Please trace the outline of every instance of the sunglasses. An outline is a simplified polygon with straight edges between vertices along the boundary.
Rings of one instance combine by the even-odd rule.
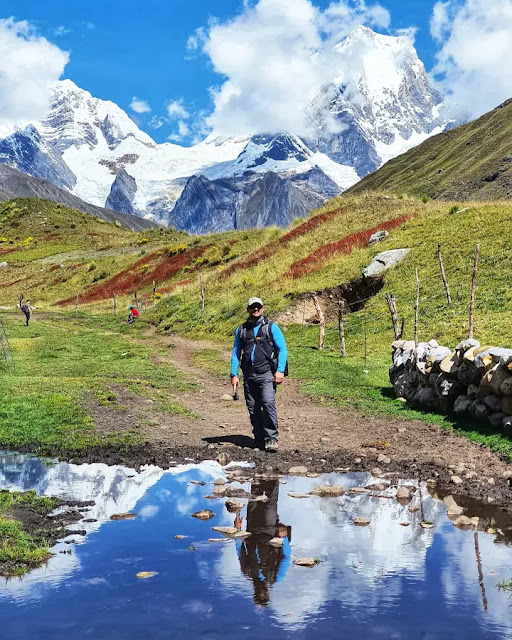
[[[258,304],[254,305],[252,305],[248,308],[251,310],[258,310],[262,309],[262,306]]]

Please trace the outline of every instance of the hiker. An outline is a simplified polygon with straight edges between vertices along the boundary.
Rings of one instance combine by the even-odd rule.
[[[129,325],[135,322],[139,317],[139,312],[137,308],[133,305],[130,305],[129,310],[128,320],[127,320]]]
[[[238,370],[241,362],[244,382],[244,393],[247,407],[250,417],[256,447],[274,453],[278,448],[278,422],[275,398],[277,385],[282,383],[287,372],[287,349],[285,339],[278,325],[264,317],[264,306],[261,298],[251,297],[248,302],[247,310],[249,315],[247,321],[236,329],[232,353],[231,370],[231,381],[235,395],[239,384]]]
[[[23,313],[25,315],[26,321],[24,326],[29,326],[29,321],[31,317],[31,315],[32,309],[30,305],[30,300],[27,300],[24,304],[23,301],[23,297],[24,299],[23,293],[20,297],[19,304],[20,309]]]
[[[251,488],[251,495],[247,507],[247,529],[252,535],[246,539],[237,541],[237,550],[242,572],[252,580],[254,591],[253,598],[255,603],[259,605],[267,605],[270,600],[270,587],[275,583],[282,581],[289,567],[291,559],[291,528],[281,523],[277,511],[278,505],[279,483],[277,479],[254,482]],[[281,547],[269,542],[279,537],[283,542]],[[241,525],[241,520],[238,514],[235,520],[235,526]],[[261,501],[257,498],[267,498]]]

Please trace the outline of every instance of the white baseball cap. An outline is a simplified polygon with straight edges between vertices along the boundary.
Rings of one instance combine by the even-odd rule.
[[[248,305],[246,306],[250,307],[255,304],[259,304],[262,308],[264,306],[262,301],[260,298],[256,297],[251,297],[248,302]]]

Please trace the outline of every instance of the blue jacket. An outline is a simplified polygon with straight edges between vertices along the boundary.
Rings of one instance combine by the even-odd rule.
[[[284,373],[288,356],[287,348],[284,336],[277,324],[271,323],[271,336],[278,356],[277,371]],[[239,333],[239,328],[237,328],[234,339],[234,343],[232,352],[231,367],[231,375],[237,377],[238,373],[243,346]],[[261,325],[261,320],[253,328],[255,338],[257,336]],[[255,355],[256,343],[252,349],[250,356],[253,364]]]

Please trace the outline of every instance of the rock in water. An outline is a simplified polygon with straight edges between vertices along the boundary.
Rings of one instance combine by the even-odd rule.
[[[226,526],[215,526],[211,529],[217,532],[222,533],[229,536],[232,536],[238,532],[238,530],[236,527]]]
[[[235,513],[238,512],[242,510],[244,506],[244,503],[238,500],[230,499],[225,502],[227,510],[231,513]]]
[[[225,485],[226,484],[226,480],[222,478],[218,478],[214,480],[214,485],[219,486]]]
[[[399,487],[396,493],[396,498],[399,500],[409,500],[413,497],[412,496],[410,489],[404,486],[400,487]]]
[[[239,539],[244,539],[251,536],[252,534],[251,532],[247,531],[239,531],[233,535],[234,538]]]
[[[367,526],[369,525],[371,521],[369,518],[365,517],[356,517],[353,519],[353,523],[357,526]]]
[[[138,514],[134,513],[117,513],[119,514],[114,514],[110,516],[110,519],[115,521],[118,520],[128,520],[136,518]]]
[[[184,535],[178,534],[179,535],[175,535],[175,539],[182,540],[182,539],[186,539],[188,537]]]
[[[215,514],[210,510],[202,510],[192,514],[191,513],[192,517],[203,520],[208,520],[214,517]]]
[[[322,485],[317,487],[311,492],[311,496],[312,495],[323,497],[335,497],[344,495],[346,489],[341,485]]]
[[[296,559],[292,562],[298,566],[313,567],[317,564],[318,564],[318,560],[314,558],[310,557],[306,558],[302,558]]]
[[[442,500],[447,507],[447,513],[450,517],[450,515],[459,515],[463,513],[464,509],[455,502],[453,496],[449,495]]]
[[[158,575],[158,572],[152,571],[141,571],[136,574],[136,577],[140,579],[147,579],[155,576]]]
[[[476,528],[478,524],[479,518],[477,517],[470,518],[466,516],[462,515],[457,518],[457,519],[453,521],[453,525],[460,528]]]
[[[294,466],[290,468],[289,467],[288,473],[291,475],[305,475],[309,472],[306,466]]]
[[[269,541],[269,544],[275,547],[282,547],[283,545],[283,538],[275,537]]]

